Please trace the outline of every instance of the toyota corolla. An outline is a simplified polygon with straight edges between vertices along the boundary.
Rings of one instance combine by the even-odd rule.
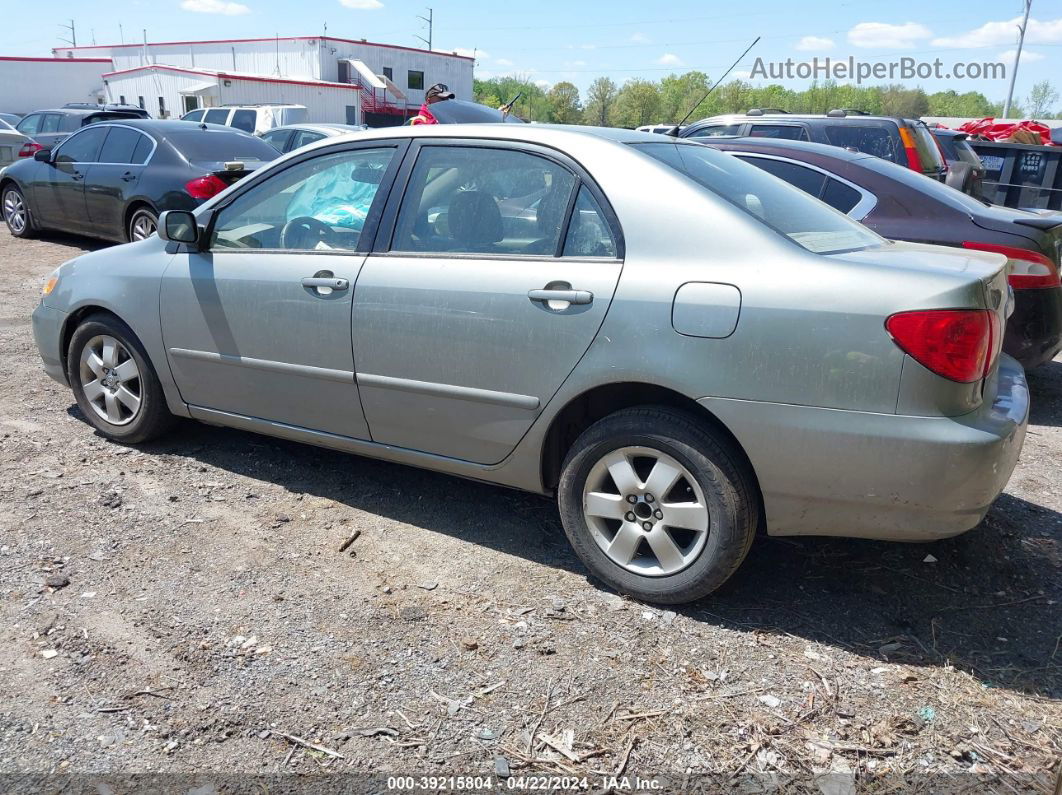
[[[163,213],[157,237],[75,258],[50,275],[33,321],[36,340],[48,374],[70,387],[86,420],[108,439],[132,444],[157,437],[182,416],[556,496],[564,529],[581,560],[606,584],[644,600],[674,604],[707,595],[736,571],[760,527],[775,535],[837,535],[914,541],[953,536],[977,525],[1009,479],[1024,440],[1029,402],[1022,368],[999,349],[1012,300],[1001,255],[886,241],[828,206],[737,158],[700,145],[629,131],[520,125],[456,125],[371,131],[302,148],[241,181],[196,210]]]

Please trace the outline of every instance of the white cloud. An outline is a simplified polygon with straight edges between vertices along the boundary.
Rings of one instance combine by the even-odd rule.
[[[250,13],[250,8],[242,3],[230,2],[223,0],[183,0],[180,8],[191,12],[232,16],[242,15]]]
[[[1039,61],[1045,59],[1044,55],[1038,52],[1023,49],[1021,57],[1022,63]],[[1016,54],[1016,48],[999,53],[997,56],[997,60],[1010,65],[1014,63]]]
[[[542,88],[548,88],[553,84],[549,80],[541,79],[535,81],[535,85],[536,85]]]
[[[375,10],[383,7],[383,3],[378,0],[339,0],[340,4],[347,8],[358,10]]]
[[[651,43],[651,40],[644,34],[640,32],[636,32],[630,36],[630,41],[634,43],[643,43],[641,44]]]
[[[499,58],[494,61],[498,66],[505,67],[511,67],[515,64],[511,60],[503,58]]]
[[[751,78],[751,71],[747,70],[735,70],[731,73],[731,77],[735,79],[747,80]]]
[[[831,38],[812,36],[803,36],[795,46],[795,49],[801,51],[821,51],[831,49],[835,46],[835,42]]]
[[[664,66],[676,66],[681,65],[682,61],[678,56],[672,53],[666,53],[658,58],[657,63]]]
[[[857,24],[849,30],[847,36],[848,40],[853,46],[866,48],[895,49],[912,48],[918,41],[932,37],[931,31],[923,25],[912,22],[897,25],[877,22],[862,22]]]
[[[971,48],[1004,45],[1012,45],[1016,43],[1021,18],[1017,17],[1011,20],[988,22],[978,28],[968,31],[957,36],[936,38],[931,42],[933,46],[949,48]],[[1054,20],[1042,21],[1030,19],[1028,23],[1025,41],[1030,44],[1062,44],[1062,18]]]

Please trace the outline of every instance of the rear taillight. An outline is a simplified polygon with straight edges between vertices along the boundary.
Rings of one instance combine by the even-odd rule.
[[[18,153],[19,158],[33,157],[36,152],[44,148],[42,145],[36,142],[30,141],[23,145],[20,149]]]
[[[900,137],[904,147],[908,163],[908,167],[915,171],[922,172],[923,168],[914,139],[913,135],[906,126],[901,125],[899,128]]]
[[[885,321],[886,329],[900,348],[929,370],[947,379],[961,383],[973,383],[985,377],[991,368],[999,320],[993,320],[993,313],[987,310],[918,310],[894,314]]]
[[[965,248],[1002,254],[1008,258],[1007,267],[1008,283],[1015,289],[1051,288],[1060,286],[1059,267],[1046,256],[1037,251],[1002,245],[967,241],[962,244]]]
[[[185,191],[194,198],[199,199],[207,199],[211,198],[227,188],[227,184],[215,175],[208,175],[191,180],[185,184]]]

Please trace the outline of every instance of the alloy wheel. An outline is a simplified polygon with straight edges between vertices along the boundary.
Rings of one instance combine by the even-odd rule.
[[[663,576],[675,574],[691,566],[703,550],[709,534],[710,517],[703,491],[687,468],[664,452],[646,447],[624,447],[605,454],[592,468],[586,480],[583,493],[583,512],[586,523],[595,541],[610,560],[628,571],[643,576]]]
[[[125,425],[133,421],[139,414],[142,402],[142,384],[140,371],[130,352],[118,339],[108,335],[101,335],[92,338],[84,347],[81,354],[79,371],[82,390],[92,410],[102,419],[112,425]]]
[[[155,234],[157,230],[157,222],[155,218],[149,214],[144,212],[139,212],[134,218],[131,227],[131,232],[130,237],[132,241],[136,241],[143,240]]]
[[[3,207],[4,219],[14,233],[19,234],[25,230],[27,222],[26,210],[24,200],[21,194],[16,190],[9,190],[4,194],[3,201]]]

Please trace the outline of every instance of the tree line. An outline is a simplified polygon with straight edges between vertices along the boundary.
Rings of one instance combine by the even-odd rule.
[[[595,79],[583,97],[574,83],[563,81],[547,87],[521,76],[497,77],[474,81],[475,101],[497,108],[519,95],[513,111],[528,121],[635,128],[647,124],[676,123],[689,113],[689,121],[717,115],[744,112],[751,108],[778,109],[796,113],[823,113],[836,108],[857,109],[873,114],[910,117],[939,116],[974,118],[1002,117],[1002,102],[993,102],[977,91],[959,93],[953,90],[926,93],[923,89],[894,85],[864,87],[830,81],[812,83],[806,90],[796,91],[777,84],[758,87],[739,79],[721,85],[702,101],[712,84],[708,75],[699,71],[673,74],[656,81],[634,78],[620,85],[605,76]],[[1011,116],[1043,119],[1062,118],[1058,93],[1047,80],[1035,85],[1027,98],[1012,104]]]

